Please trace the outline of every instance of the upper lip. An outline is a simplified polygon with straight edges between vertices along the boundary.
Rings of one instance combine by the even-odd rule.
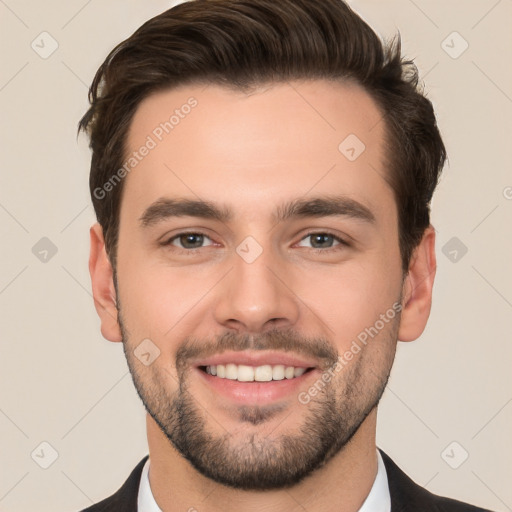
[[[256,367],[266,365],[281,365],[289,367],[295,367],[312,368],[318,366],[315,362],[291,353],[285,353],[273,351],[260,351],[256,352],[248,351],[237,352],[231,351],[226,351],[195,362],[195,366],[199,367],[204,366],[215,366],[221,364],[232,364],[252,366]]]

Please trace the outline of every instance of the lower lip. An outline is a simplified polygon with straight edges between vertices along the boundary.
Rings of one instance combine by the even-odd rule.
[[[246,404],[258,404],[274,402],[294,396],[297,397],[301,387],[304,389],[305,383],[312,375],[317,373],[316,369],[311,370],[298,377],[274,381],[262,382],[242,382],[225,378],[220,378],[206,373],[198,368],[195,368],[201,378],[217,393],[228,398],[237,403]]]

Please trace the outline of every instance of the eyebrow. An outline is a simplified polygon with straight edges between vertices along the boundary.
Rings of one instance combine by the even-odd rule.
[[[299,199],[291,201],[279,206],[272,215],[274,222],[279,223],[296,218],[316,218],[336,216],[348,217],[363,221],[371,224],[375,223],[375,216],[369,208],[359,202],[344,196],[324,196],[307,199]],[[232,211],[226,206],[221,207],[209,201],[186,199],[180,199],[160,198],[149,206],[139,218],[142,227],[149,227],[173,217],[182,217],[187,216],[220,221],[224,223],[230,222],[234,216]]]

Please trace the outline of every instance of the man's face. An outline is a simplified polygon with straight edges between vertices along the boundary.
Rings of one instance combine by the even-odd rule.
[[[117,268],[117,288],[125,351],[137,390],[150,414],[173,444],[202,474],[227,485],[249,489],[279,488],[296,483],[338,453],[377,404],[385,386],[395,352],[403,278],[399,251],[397,210],[392,190],[385,180],[384,122],[372,99],[358,86],[319,82],[279,84],[248,96],[216,86],[191,86],[155,94],[141,103],[133,120],[127,142],[127,157],[144,145],[151,148],[126,178],[121,205]],[[161,127],[178,108],[172,129]],[[182,108],[192,96],[197,102],[193,108]],[[191,204],[198,201],[207,202],[211,209]]]

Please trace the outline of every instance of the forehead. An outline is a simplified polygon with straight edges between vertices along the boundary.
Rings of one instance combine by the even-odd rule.
[[[379,196],[386,195],[389,201],[391,192],[385,180],[383,123],[381,112],[371,97],[361,88],[355,84],[318,81],[300,82],[296,81],[263,87],[249,94],[215,85],[185,86],[152,94],[140,104],[133,118],[127,138],[125,159],[134,164],[127,173],[123,202],[130,201],[133,207],[139,210],[163,196],[214,199],[222,203],[230,202],[247,211],[275,200],[292,198],[312,192],[323,194],[335,192],[358,198],[378,208]]]

